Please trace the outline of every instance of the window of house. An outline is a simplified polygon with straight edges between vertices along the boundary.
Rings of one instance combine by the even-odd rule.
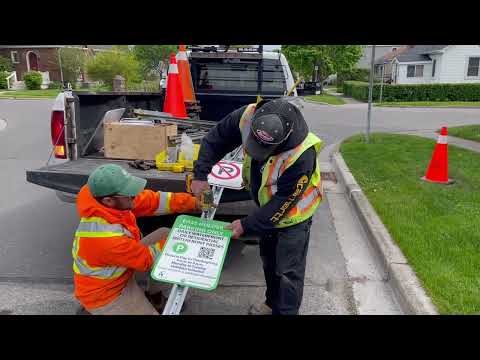
[[[424,65],[408,65],[407,68],[407,76],[408,78],[413,77],[423,77],[423,75]]]
[[[467,72],[467,76],[470,77],[476,77],[480,76],[479,67],[480,69],[480,57],[470,57],[469,59]]]
[[[423,77],[423,75],[424,65],[416,65],[415,68],[415,77]]]
[[[432,78],[435,77],[436,64],[436,60],[433,60],[432,69]]]
[[[18,54],[18,52],[16,51],[11,51],[11,59],[12,63],[17,64],[15,63],[19,63]]]
[[[414,77],[415,75],[415,66],[413,65],[408,65],[407,68],[407,77]]]

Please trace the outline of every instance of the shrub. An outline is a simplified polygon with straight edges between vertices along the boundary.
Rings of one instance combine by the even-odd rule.
[[[43,79],[41,73],[37,71],[31,71],[24,74],[23,79],[28,90],[36,90],[41,88],[41,83],[42,85]]]
[[[346,81],[368,81],[369,73],[370,73],[369,69],[362,69],[356,68],[351,70],[339,72],[337,75],[337,85],[341,85]]]
[[[48,86],[49,89],[61,89],[62,87],[62,85],[60,81],[51,81]]]
[[[480,84],[461,84],[414,84],[408,85],[384,84],[382,100],[390,102],[411,101],[480,101]],[[366,82],[350,81],[346,81],[343,85],[344,94],[361,101],[368,101],[368,88],[369,84]],[[379,100],[381,84],[375,83],[373,86],[373,91],[372,96],[374,102]]]
[[[159,80],[155,80],[153,81],[145,81],[133,83],[132,82],[128,83],[126,87],[128,91],[132,91],[153,92],[159,92],[160,90],[160,84]]]
[[[4,72],[9,72],[13,71],[13,65],[10,59],[9,58],[0,56],[0,72],[6,71]]]
[[[6,71],[0,71],[0,89],[7,89],[7,82],[6,77],[9,76],[10,73]]]

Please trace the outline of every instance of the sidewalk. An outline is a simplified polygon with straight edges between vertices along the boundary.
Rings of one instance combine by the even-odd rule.
[[[448,144],[457,146],[466,149],[476,152],[480,152],[480,143],[473,141],[460,138],[448,135]],[[421,130],[417,131],[414,131],[406,133],[412,135],[417,135],[429,138],[436,139],[438,138],[439,134],[434,132],[430,130]]]
[[[328,94],[330,94],[334,96],[336,96],[342,99],[348,104],[364,104],[366,103],[357,100],[350,97],[344,96],[343,93],[339,93],[334,91],[328,91]]]

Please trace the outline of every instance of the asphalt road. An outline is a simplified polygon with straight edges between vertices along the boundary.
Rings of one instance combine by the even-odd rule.
[[[72,312],[76,304],[71,295],[71,242],[78,220],[74,205],[60,202],[53,191],[25,182],[25,170],[44,166],[50,154],[50,108],[53,100],[0,100],[0,119],[4,120],[0,127],[0,230],[0,313],[13,313],[68,314]],[[302,313],[327,314],[346,314],[354,312],[351,293],[346,273],[345,259],[339,244],[328,201],[324,201],[314,220],[315,228],[312,233],[306,280],[305,297]],[[247,247],[242,251],[233,249],[225,264],[221,285],[215,292],[207,294],[191,291],[191,313],[240,314],[245,312],[249,301],[261,299],[264,287],[257,247]],[[444,125],[449,126],[480,123],[480,109],[413,109],[373,108],[372,131],[407,132],[414,130],[436,129]],[[332,145],[351,135],[365,131],[367,112],[366,104],[354,104],[335,107],[304,103],[304,112],[311,129],[324,140],[328,152]],[[325,152],[321,161],[328,161]]]

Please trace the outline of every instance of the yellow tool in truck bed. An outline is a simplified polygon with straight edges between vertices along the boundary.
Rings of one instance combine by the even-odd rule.
[[[186,167],[182,164],[178,163],[158,163],[157,161],[156,166],[157,164],[157,169],[161,171],[171,171],[177,173],[184,172],[185,168]]]

